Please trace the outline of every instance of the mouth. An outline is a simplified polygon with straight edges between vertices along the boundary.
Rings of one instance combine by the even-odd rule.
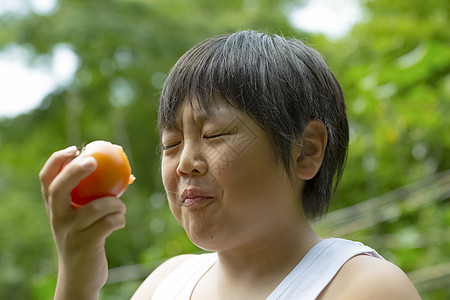
[[[204,206],[211,202],[213,198],[209,193],[200,189],[196,188],[186,188],[188,189],[184,189],[182,194],[181,195],[181,202],[182,206],[189,208],[199,208]]]

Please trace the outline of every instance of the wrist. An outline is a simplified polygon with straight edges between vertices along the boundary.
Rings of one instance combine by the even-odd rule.
[[[54,300],[76,300],[80,299],[87,300],[96,300],[98,299],[99,291],[86,291],[79,287],[73,287],[69,285],[65,285],[61,283],[58,282],[56,288],[54,298]]]
[[[100,290],[106,282],[107,273],[105,276],[102,272],[96,272],[95,266],[90,265],[78,264],[78,267],[72,260],[69,264],[63,261],[60,256],[57,282],[54,299],[57,300],[77,300],[81,299],[85,300],[98,299]]]

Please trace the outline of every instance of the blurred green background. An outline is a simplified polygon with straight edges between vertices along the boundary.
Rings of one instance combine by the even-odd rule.
[[[57,259],[39,186],[38,171],[51,153],[71,145],[81,145],[97,139],[109,140],[123,146],[129,156],[137,180],[123,197],[127,205],[127,227],[113,234],[107,241],[107,252],[111,269],[108,283],[101,292],[101,299],[128,299],[146,275],[165,258],[185,252],[200,252],[187,239],[173,219],[167,206],[160,178],[156,113],[160,88],[169,69],[183,53],[199,41],[211,36],[240,29],[253,29],[299,38],[322,53],[330,67],[341,83],[347,101],[351,130],[351,143],[346,171],[327,217],[315,225],[320,234],[359,240],[377,249],[384,257],[400,266],[410,276],[424,299],[450,299],[450,200],[450,110],[450,3],[446,0],[413,1],[403,0],[386,0],[358,1],[362,16],[346,35],[336,37],[303,31],[295,26],[290,17],[294,10],[305,5],[306,1],[286,0],[112,0],[104,1],[54,0],[55,7],[49,11],[6,12],[0,15],[0,50],[19,49],[27,53],[29,67],[50,65],[56,49],[65,49],[76,55],[75,76],[46,96],[38,108],[18,116],[0,118],[0,294],[2,299],[51,299],[56,279]],[[34,1],[20,0],[25,9]],[[0,88],[10,84],[3,79]],[[16,101],[11,97],[0,102]],[[30,89],[25,83],[20,89]]]

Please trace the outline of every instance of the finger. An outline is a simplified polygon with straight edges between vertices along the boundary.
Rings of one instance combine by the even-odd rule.
[[[85,231],[90,231],[90,234],[93,241],[100,241],[105,239],[113,232],[120,229],[125,227],[126,222],[125,215],[121,213],[110,214],[105,216],[99,220],[90,227]]]
[[[106,238],[114,232],[125,227],[126,222],[124,214],[116,213],[105,216],[99,220],[90,227],[83,231],[85,234],[85,241],[91,245],[95,245],[97,244],[104,245]]]
[[[124,203],[118,198],[112,197],[105,197],[90,202],[78,210],[78,217],[74,225],[74,229],[78,231],[84,230],[92,226],[96,223],[101,219],[109,215],[118,213],[124,215],[126,212],[126,207]]]
[[[77,150],[76,146],[72,146],[65,149],[53,153],[44,165],[39,174],[39,176],[41,183],[41,190],[45,200],[48,201],[48,188],[50,184],[56,176],[60,171],[62,166],[70,159],[77,155],[78,150]]]
[[[126,219],[124,214],[120,213],[115,213],[104,217],[103,219],[98,222],[98,231],[97,231],[100,237],[105,238],[111,234],[112,232],[116,231],[125,227],[126,223]]]
[[[86,156],[82,157],[77,157],[58,174],[50,184],[48,191],[50,196],[49,203],[53,212],[57,214],[62,214],[69,209],[71,209],[71,192],[78,184],[81,180],[91,174],[97,168],[97,161],[91,156]]]
[[[84,241],[92,246],[93,245],[104,244],[106,238],[113,232],[120,229],[125,227],[126,221],[125,217],[124,212],[120,211],[104,215],[100,218],[95,221],[92,225],[85,229],[79,232],[84,234]]]

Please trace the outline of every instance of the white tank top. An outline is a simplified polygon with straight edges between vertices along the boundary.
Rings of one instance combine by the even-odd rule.
[[[340,269],[348,260],[357,255],[364,254],[383,259],[375,250],[358,242],[336,238],[329,238],[323,240],[314,246],[288,275],[284,279],[269,296],[266,300],[316,299],[317,297],[333,278]],[[170,274],[166,278],[158,287],[153,295],[152,300],[189,300],[191,294],[196,284],[202,277],[214,264],[218,259],[217,253],[208,253],[199,255],[183,263]]]

